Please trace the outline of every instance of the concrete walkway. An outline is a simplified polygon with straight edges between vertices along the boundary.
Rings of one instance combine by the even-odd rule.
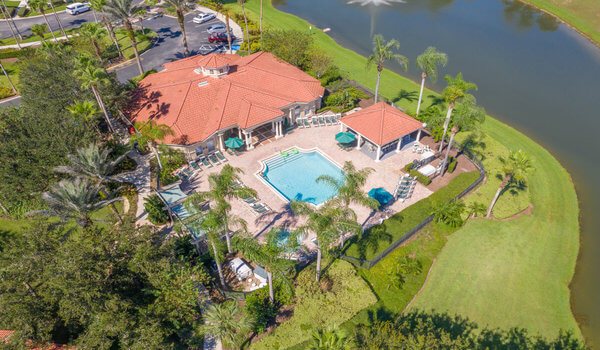
[[[120,174],[114,178],[120,181],[132,183],[136,188],[138,192],[137,198],[136,225],[152,225],[147,218],[147,213],[144,209],[144,201],[152,192],[150,185],[151,174],[150,173],[150,160],[153,156],[151,153],[147,155],[142,155],[132,149],[128,155],[138,164],[135,170],[121,174]]]

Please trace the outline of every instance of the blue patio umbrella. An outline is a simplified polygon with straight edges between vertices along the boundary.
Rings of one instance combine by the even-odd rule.
[[[336,141],[343,144],[347,144],[352,142],[356,140],[356,136],[352,133],[348,132],[338,132],[335,137]]]
[[[369,197],[373,198],[379,202],[381,206],[385,206],[393,201],[393,195],[387,191],[383,188],[372,188],[368,193]]]
[[[244,145],[244,141],[238,137],[230,137],[224,142],[227,147],[231,149],[236,149],[241,147]]]

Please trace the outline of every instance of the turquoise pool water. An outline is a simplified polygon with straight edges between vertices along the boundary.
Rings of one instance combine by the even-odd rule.
[[[341,169],[329,160],[318,151],[300,152],[296,153],[292,151],[285,156],[279,155],[264,161],[265,169],[263,173],[263,177],[270,185],[287,199],[303,201],[317,205],[322,203],[333,197],[337,194],[335,190],[323,183],[317,183],[316,180],[320,175],[328,175],[343,181],[343,173]]]

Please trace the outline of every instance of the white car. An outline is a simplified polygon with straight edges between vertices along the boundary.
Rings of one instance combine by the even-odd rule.
[[[225,24],[219,23],[221,24],[216,24],[212,25],[207,28],[207,32],[210,34],[217,33],[224,33],[227,31],[226,28]]]
[[[69,4],[66,8],[66,12],[72,15],[76,15],[85,12],[89,11],[91,9],[89,5],[90,4],[77,2],[78,3]]]
[[[217,17],[215,15],[214,13],[199,13],[192,19],[193,23],[200,24],[207,22]]]

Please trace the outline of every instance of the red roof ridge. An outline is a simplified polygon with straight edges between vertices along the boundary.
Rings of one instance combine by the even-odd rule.
[[[176,115],[175,122],[174,120],[173,125],[176,125],[182,110],[185,104],[186,103],[181,103],[179,110]],[[192,85],[194,85],[194,81],[190,81],[184,97],[184,102],[187,97],[191,89]]]
[[[229,80],[224,80],[224,83],[226,83],[226,92],[225,101],[228,98],[231,91],[232,82],[228,81]],[[225,108],[220,108],[221,114],[220,112],[218,126],[217,130],[222,128],[223,118],[225,112]],[[211,134],[215,132],[216,131],[212,131]]]

